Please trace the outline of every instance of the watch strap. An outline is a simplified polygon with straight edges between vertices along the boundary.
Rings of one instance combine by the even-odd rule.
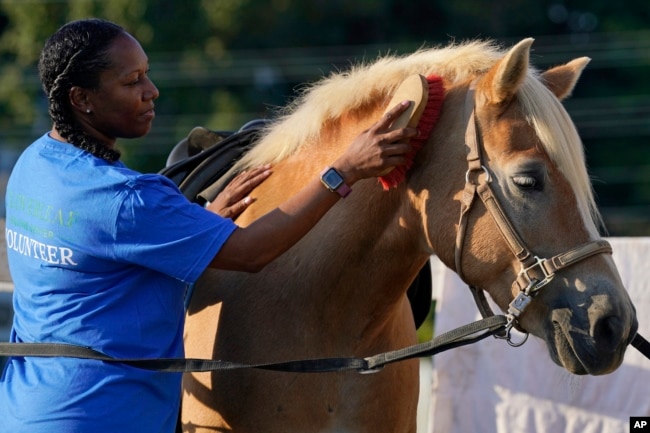
[[[351,187],[346,184],[347,183],[342,183],[335,191],[343,198],[347,197],[351,192],[352,191]]]

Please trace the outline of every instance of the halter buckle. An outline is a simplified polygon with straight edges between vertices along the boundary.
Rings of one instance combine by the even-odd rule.
[[[531,266],[524,268],[523,263],[518,277],[523,277],[527,286],[523,291],[528,295],[532,294],[539,290],[550,282],[554,277],[554,273],[549,273],[543,265],[547,259],[541,259],[536,256],[534,258],[535,262]],[[532,277],[531,278],[530,271],[537,268],[543,277],[541,279]]]

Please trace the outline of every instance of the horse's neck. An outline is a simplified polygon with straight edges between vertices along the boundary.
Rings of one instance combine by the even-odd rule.
[[[330,165],[341,155],[357,136],[360,132],[372,125],[372,119],[381,114],[372,114],[363,118],[345,116],[337,122],[325,125],[318,137],[314,137],[303,143],[298,151],[273,167],[273,174],[251,194],[257,200],[237,220],[238,224],[245,226],[261,216],[275,208],[294,195],[309,182],[319,177],[323,169]],[[263,141],[261,145],[274,145]]]
[[[350,251],[355,251],[358,246],[372,244],[373,249],[389,249],[414,252],[415,256],[437,254],[441,256],[452,255],[458,212],[459,194],[466,165],[462,143],[454,142],[453,133],[462,114],[452,105],[452,109],[444,108],[440,119],[429,141],[416,157],[416,162],[406,181],[395,190],[382,191],[377,179],[367,179],[356,184],[351,195],[330,211],[324,221],[335,220],[331,225],[326,222],[319,223],[319,230],[332,230],[328,236],[333,236],[341,226],[358,233],[345,248]],[[358,115],[345,117],[335,124],[324,127],[321,136],[307,143],[296,153],[273,167],[273,175],[251,194],[257,200],[236,222],[244,227],[281,204],[315,178],[342,153],[361,131],[367,128],[381,115],[382,107],[377,105],[364,116]],[[454,98],[453,93],[444,103]]]
[[[411,202],[417,210],[415,218],[420,218],[420,226],[422,230],[422,246],[429,254],[438,256],[447,266],[454,267],[454,250],[460,212],[460,204],[464,187],[465,174],[467,170],[467,149],[464,143],[463,131],[465,126],[463,122],[463,105],[464,91],[448,90],[439,119],[427,143],[420,151],[408,180],[408,188]]]

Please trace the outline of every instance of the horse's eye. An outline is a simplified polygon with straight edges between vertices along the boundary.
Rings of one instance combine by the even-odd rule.
[[[533,189],[537,190],[541,189],[541,182],[538,182],[536,178],[532,176],[528,175],[515,175],[512,179],[515,185],[522,189],[527,190],[533,190]]]

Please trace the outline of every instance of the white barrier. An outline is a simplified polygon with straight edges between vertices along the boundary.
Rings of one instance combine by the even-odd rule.
[[[622,367],[607,376],[574,376],[552,363],[544,344],[532,336],[522,347],[512,348],[503,341],[489,338],[480,342],[436,355],[433,361],[433,371],[427,433],[629,433],[629,417],[650,416],[650,362],[633,347],[628,347]],[[610,238],[614,253],[614,259],[637,310],[641,335],[650,338],[650,238]],[[434,290],[437,290],[436,335],[480,318],[468,289],[457,276],[438,261],[432,262]]]

